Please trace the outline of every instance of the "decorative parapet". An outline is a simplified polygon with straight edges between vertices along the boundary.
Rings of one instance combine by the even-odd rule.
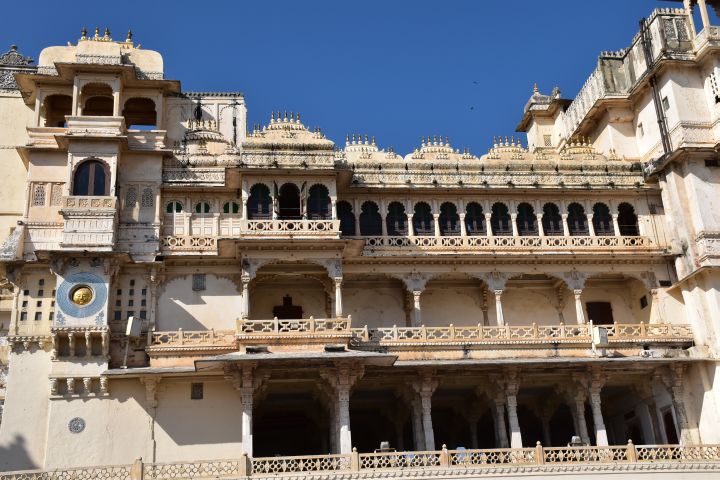
[[[179,329],[178,331],[160,332],[151,332],[148,337],[148,345],[146,349],[149,355],[167,353],[189,352],[198,353],[237,350],[237,341],[235,337],[236,331],[216,331],[213,329],[205,331],[186,331]]]
[[[34,73],[38,67],[33,66],[34,61],[31,57],[26,57],[17,52],[17,45],[11,45],[10,50],[0,55],[0,91],[7,90],[19,90],[13,74],[20,73]]]
[[[165,236],[161,237],[161,248],[163,252],[181,254],[206,254],[217,255],[217,237],[211,236],[191,236],[173,235],[171,236]]]
[[[162,180],[165,185],[170,186],[225,186],[225,167],[194,167],[192,168],[164,168],[162,174]]]
[[[566,325],[562,323],[558,325],[483,326],[457,327],[452,325],[445,327],[418,327],[352,328],[353,339],[351,345],[360,347],[414,345],[471,345],[522,344],[592,344],[591,325]],[[692,326],[683,324],[641,324],[620,324],[604,325],[596,327],[607,331],[608,343],[642,343],[646,342],[665,343],[693,343]]]
[[[241,236],[245,238],[251,237],[270,238],[274,237],[291,238],[301,238],[305,237],[316,238],[339,238],[340,232],[340,220],[274,220],[270,219],[268,220],[241,220]]]
[[[640,252],[663,254],[666,249],[654,243],[649,237],[635,236],[541,236],[416,236],[412,237],[402,236],[379,236],[377,237],[364,237],[366,243],[362,254],[367,256],[406,255],[415,255],[421,252],[425,253],[429,252],[449,254],[466,253],[486,254],[491,253],[505,253],[509,254],[520,253],[567,254],[582,252],[587,253],[619,253],[636,254]]]
[[[61,243],[61,247],[81,247],[85,248],[92,247],[105,250],[112,249],[115,242],[117,218],[117,198],[110,196],[70,196],[62,198],[62,205],[60,212],[64,219],[63,235]]]

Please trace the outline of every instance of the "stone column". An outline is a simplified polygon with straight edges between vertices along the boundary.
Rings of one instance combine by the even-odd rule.
[[[515,238],[519,235],[518,231],[517,220],[517,213],[511,213],[510,215],[511,219],[511,224],[512,234]]]
[[[439,218],[440,214],[435,213],[434,215],[433,213],[434,232],[434,236],[437,237],[441,235],[440,228]]]
[[[466,237],[467,235],[467,229],[465,221],[466,215],[465,213],[461,213],[459,214],[460,228],[460,232],[462,237]]]
[[[492,237],[493,235],[491,223],[491,218],[492,214],[490,213],[485,213],[485,217],[486,233],[488,237]]]
[[[241,425],[243,451],[251,458],[253,454],[252,416],[253,412],[253,398],[254,390],[252,386],[248,387],[243,387],[239,390],[241,399],[242,411],[242,427]]]
[[[85,345],[86,349],[85,354],[85,358],[91,358],[92,356],[92,336],[91,332],[87,331],[86,333],[85,331]]]
[[[241,319],[248,319],[249,317],[250,304],[249,293],[249,286],[250,280],[248,277],[244,277],[241,279],[242,285],[242,300]]]
[[[589,236],[596,236],[593,223],[593,214],[589,213],[586,214],[588,228]]]
[[[355,228],[355,235],[357,236],[361,236],[360,221],[361,208],[360,208],[358,200],[354,200],[353,205],[354,218]]]
[[[574,398],[574,409],[575,415],[577,419],[578,429],[577,433],[581,438],[583,442],[589,445],[590,441],[589,433],[587,429],[587,423],[585,415],[585,401],[586,397],[584,393],[579,392]]]
[[[499,448],[508,448],[509,446],[507,431],[507,427],[505,419],[505,399],[503,394],[500,394],[495,397],[495,416],[494,414],[496,433],[496,440]]]
[[[413,300],[413,327],[419,327],[422,325],[421,310],[421,305],[420,301],[422,290],[412,290]]]
[[[75,336],[73,332],[69,332],[68,335],[69,357],[73,357],[76,355],[75,342]]]
[[[336,220],[338,218],[337,213],[337,204],[336,199],[332,199],[331,202],[331,215],[333,220]]]
[[[344,363],[338,363],[334,369],[325,369],[320,372],[321,377],[327,380],[335,395],[335,402],[337,410],[335,428],[339,445],[339,449],[338,453],[344,454],[348,454],[352,452],[352,444],[350,420],[350,396],[352,388],[356,381],[363,375],[364,371],[363,366],[342,362]]]
[[[422,417],[422,406],[419,398],[416,396],[412,400],[411,404],[412,412],[413,431],[414,439],[414,448],[418,451],[426,450],[424,442],[424,437]]]
[[[431,451],[435,450],[434,432],[432,422],[432,396],[438,385],[438,381],[434,377],[434,372],[423,372],[421,379],[415,381],[413,386],[419,397],[422,414],[422,420],[424,436],[424,446],[425,450]]]
[[[117,117],[121,115],[120,108],[120,92],[118,91],[114,91],[113,94],[113,116]]]
[[[536,216],[536,220],[537,224],[538,234],[540,237],[544,237],[545,235],[544,229],[542,221],[543,215],[542,213],[537,213]]]
[[[334,277],[335,293],[335,315],[338,319],[343,316],[342,290],[342,281],[343,281],[342,277]]]
[[[497,321],[497,326],[505,326],[503,311],[502,307],[501,298],[503,291],[502,289],[493,290],[495,298],[496,313]]]
[[[412,214],[406,214],[407,220],[407,232],[408,237],[414,237],[415,235],[414,228],[412,220]]]
[[[614,236],[620,236],[620,230],[618,220],[618,214],[612,214],[612,220]]]
[[[517,394],[519,390],[519,381],[516,372],[509,372],[507,376],[507,381],[505,390],[506,396],[506,404],[508,415],[508,421],[510,433],[510,448],[522,448],[523,445],[521,432],[517,412]]]
[[[568,214],[566,213],[562,213],[564,214],[561,214],[562,219],[563,235],[566,237],[570,236],[568,222]]]
[[[541,423],[543,442],[543,446],[552,446],[552,442],[550,432],[550,416],[547,411],[542,413],[544,414],[541,417]]]
[[[595,430],[596,444],[598,446],[608,446],[608,439],[601,408],[601,392],[604,381],[598,374],[595,374],[590,386],[590,399],[592,411]]]
[[[577,324],[581,325],[586,323],[585,315],[584,314],[584,310],[581,299],[583,289],[574,289],[573,292],[575,300],[575,304],[576,316]]]
[[[706,0],[697,0],[698,5],[703,26],[703,29],[707,28],[711,26],[706,3]]]
[[[683,380],[684,366],[678,366],[671,369],[671,382],[670,391],[674,410],[675,410],[677,425],[680,431],[680,442],[684,445],[690,445],[695,443],[691,431],[685,406],[684,395],[684,385]]]

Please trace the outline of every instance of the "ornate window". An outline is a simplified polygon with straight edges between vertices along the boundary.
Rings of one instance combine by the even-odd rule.
[[[270,210],[272,201],[271,200],[269,188],[263,184],[254,184],[250,190],[250,195],[247,202],[248,214],[248,219],[267,219],[271,218]]]
[[[35,184],[33,194],[33,206],[45,206],[46,202],[46,184],[41,183],[39,184]]]
[[[583,206],[577,203],[571,203],[568,207],[568,218],[567,218],[569,234],[572,236],[585,236],[589,235],[589,231],[587,223],[587,218]]]
[[[181,202],[177,201],[171,201],[166,204],[166,212],[169,213],[181,213],[183,210],[183,206]]]
[[[149,186],[143,189],[141,200],[141,208],[152,208],[154,205],[154,195],[152,190]]]
[[[446,202],[441,205],[439,218],[440,236],[457,236],[461,234],[459,217],[456,205],[450,202]]]
[[[125,198],[125,208],[130,209],[134,208],[137,203],[137,188],[134,186],[129,186]]]
[[[413,219],[413,227],[415,235],[422,236],[429,236],[434,235],[434,224],[432,212],[430,205],[424,202],[419,202],[415,205]]]
[[[406,236],[408,232],[407,227],[407,217],[404,206],[402,203],[394,201],[388,205],[388,212],[386,218],[386,222],[387,234],[391,236]]]
[[[340,229],[343,235],[350,236],[356,236],[355,216],[352,210],[352,205],[346,201],[339,201],[336,206],[339,220],[340,220]]]
[[[593,207],[593,215],[592,219],[595,235],[600,236],[614,236],[614,231],[611,214],[607,205],[603,203],[596,203]]]
[[[638,219],[633,207],[633,206],[628,203],[624,202],[618,206],[618,224],[621,236],[635,236],[639,235]]]
[[[518,233],[521,236],[538,236],[537,219],[533,207],[528,203],[524,202],[518,205],[518,212],[516,220]]]
[[[465,221],[467,234],[471,236],[483,236],[487,234],[485,222],[485,216],[481,205],[475,202],[469,202],[466,207],[466,212]]]
[[[209,203],[205,202],[197,202],[195,206],[195,213],[200,214],[207,214],[211,212],[211,208]]]
[[[362,204],[359,220],[360,224],[361,235],[366,236],[377,236],[382,235],[382,220],[378,206],[375,202],[367,201]]]
[[[542,222],[544,235],[549,236],[564,236],[564,231],[562,223],[562,218],[558,206],[553,203],[546,203],[543,207],[543,213]]]
[[[331,201],[328,190],[324,185],[317,184],[310,187],[309,191],[307,209],[308,207],[308,218],[312,220],[322,220],[331,218]]]
[[[97,160],[86,160],[79,164],[76,169],[73,179],[73,195],[78,196],[104,196],[109,194],[109,183],[107,180],[107,173],[104,164]]]
[[[511,219],[508,208],[504,203],[494,203],[491,210],[491,225],[493,236],[511,236],[512,234]]]
[[[236,202],[232,201],[230,202],[226,202],[223,206],[223,213],[228,214],[238,214],[240,210],[239,204]]]

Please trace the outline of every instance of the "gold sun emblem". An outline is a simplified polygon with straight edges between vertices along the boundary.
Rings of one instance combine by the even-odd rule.
[[[71,297],[73,303],[83,306],[89,304],[93,297],[93,292],[89,287],[85,286],[80,286],[73,291]]]

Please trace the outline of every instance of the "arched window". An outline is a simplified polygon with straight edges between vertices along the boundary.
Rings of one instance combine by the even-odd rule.
[[[323,220],[331,218],[331,201],[327,187],[319,184],[316,184],[309,188],[308,203],[308,218],[312,220]]]
[[[639,234],[638,219],[635,213],[633,206],[628,203],[622,202],[618,208],[618,224],[621,236],[638,236]]]
[[[382,235],[382,220],[377,204],[371,201],[367,201],[362,204],[359,220],[360,224],[361,235],[366,236],[377,236]]]
[[[270,209],[272,204],[269,188],[263,184],[254,184],[250,190],[250,195],[247,202],[248,216],[249,219],[267,219],[271,218],[271,213]]]
[[[279,219],[286,220],[296,220],[302,218],[300,200],[300,190],[294,183],[285,183],[280,187],[278,197],[279,210],[278,215]]]
[[[91,83],[84,86],[81,92],[81,96],[84,100],[82,112],[83,116],[112,116],[114,111],[113,89],[107,84]]]
[[[155,102],[148,98],[130,98],[125,102],[122,114],[125,118],[125,122],[128,129],[145,130],[149,130],[157,128],[157,118]]]
[[[206,214],[211,212],[210,204],[206,202],[199,202],[195,204],[195,213],[200,214]]]
[[[500,202],[493,204],[491,211],[491,225],[493,236],[511,236],[512,234],[511,220],[508,209],[506,205]]]
[[[171,201],[166,204],[166,212],[170,214],[175,213],[181,213],[183,210],[183,206],[181,202],[177,201]]]
[[[388,211],[386,219],[387,234],[390,236],[405,236],[408,234],[407,225],[407,217],[404,206],[402,203],[394,201],[388,205]]]
[[[340,221],[340,229],[343,235],[348,236],[356,236],[355,216],[352,210],[352,205],[346,201],[339,201],[336,206],[338,217]]]
[[[546,203],[543,207],[543,213],[542,222],[544,235],[549,236],[564,236],[564,231],[562,223],[562,218],[558,206],[553,203]]]
[[[487,234],[485,222],[485,216],[481,205],[475,202],[469,202],[466,207],[466,212],[465,221],[467,234],[471,236],[483,236]]]
[[[230,202],[226,202],[223,206],[223,213],[228,214],[238,214],[240,210],[240,205],[236,202],[232,201]]]
[[[47,97],[43,102],[45,123],[43,124],[47,127],[67,127],[65,116],[70,116],[72,113],[72,97],[68,95],[55,94]]]
[[[450,202],[446,202],[441,205],[439,218],[440,236],[456,236],[460,235],[460,223],[456,205]]]
[[[528,203],[524,202],[518,205],[518,212],[516,220],[518,233],[521,236],[538,236],[537,219],[533,207]]]
[[[587,224],[587,218],[583,206],[577,203],[571,203],[568,207],[568,218],[567,218],[569,234],[572,236],[585,236],[589,235],[589,232]]]
[[[599,202],[593,206],[593,215],[592,219],[595,235],[600,236],[614,236],[614,229],[612,223],[612,218],[609,209],[607,205]]]
[[[426,202],[418,202],[415,206],[412,220],[413,222],[414,234],[418,236],[430,236],[434,235],[434,222],[431,207]]]
[[[109,194],[109,183],[107,180],[107,173],[103,163],[96,160],[86,160],[79,164],[75,172],[73,179],[73,195],[78,196],[104,196]]]

